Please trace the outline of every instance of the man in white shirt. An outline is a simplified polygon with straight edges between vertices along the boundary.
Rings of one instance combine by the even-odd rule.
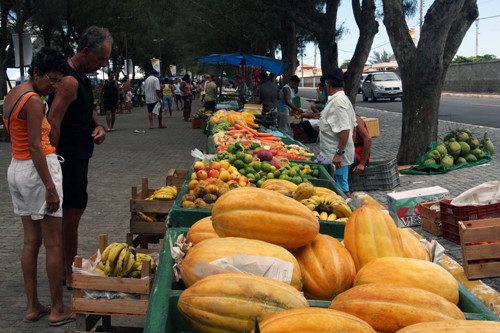
[[[349,98],[345,95],[343,86],[344,80],[343,74],[341,69],[336,68],[327,72],[323,77],[328,98],[324,108],[321,114],[319,126],[320,130],[320,154],[328,160],[333,162],[335,169],[335,177],[338,185],[347,196],[350,197],[348,179],[349,165],[353,163],[355,154],[353,138],[353,130],[357,125],[354,110]]]
[[[155,69],[151,69],[150,76],[146,79],[144,83],[145,99],[147,107],[149,120],[150,124],[150,129],[153,129],[153,111],[157,103],[161,103],[162,99],[162,95],[161,90],[160,83],[158,78],[159,74]],[[162,109],[160,106],[160,110],[158,116],[159,128],[167,128],[162,123]]]

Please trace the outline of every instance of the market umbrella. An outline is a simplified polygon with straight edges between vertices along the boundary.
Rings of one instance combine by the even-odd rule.
[[[268,71],[277,75],[282,75],[286,67],[286,63],[280,60],[269,57],[262,56],[258,55],[251,55],[243,53],[233,53],[231,54],[212,54],[207,56],[196,58],[195,61],[199,61],[212,64],[231,64],[236,66],[245,65],[251,67],[262,67],[262,69]]]

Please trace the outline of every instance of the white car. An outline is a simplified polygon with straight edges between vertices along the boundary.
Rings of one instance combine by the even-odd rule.
[[[368,73],[368,74],[362,84],[361,88],[363,97],[363,101],[367,101],[370,97],[372,102],[376,101],[380,98],[388,98],[393,101],[397,98],[402,98],[403,96],[402,84],[401,80],[397,74],[393,72],[375,72],[373,73]]]

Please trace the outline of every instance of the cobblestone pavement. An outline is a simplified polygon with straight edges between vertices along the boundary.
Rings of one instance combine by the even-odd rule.
[[[195,148],[206,150],[207,140],[200,130],[191,129],[190,124],[182,121],[182,111],[175,111],[172,118],[166,117],[167,128],[150,130],[145,107],[132,109],[132,114],[117,114],[116,131],[108,134],[106,140],[101,146],[96,146],[95,151],[90,163],[89,178],[89,204],[80,225],[78,254],[86,259],[98,249],[98,234],[108,234],[110,242],[125,242],[130,220],[129,202],[132,186],[141,187],[141,177],[149,177],[150,188],[164,185],[167,171],[171,168],[188,169],[193,162],[190,151]],[[23,243],[23,231],[20,218],[13,214],[11,200],[6,181],[6,173],[10,160],[11,148],[10,143],[0,142],[0,171],[1,175],[0,188],[0,225],[2,231],[0,241],[0,261],[4,267],[0,273],[0,302],[2,310],[0,317],[0,332],[65,332],[75,329],[75,324],[69,324],[59,328],[48,328],[48,316],[35,323],[27,324],[23,322],[26,302],[24,291],[20,260]],[[444,175],[432,176],[400,175],[401,184],[394,191],[400,191],[438,185],[448,189],[454,196],[487,180],[500,179],[499,159],[495,157],[489,164],[450,172]],[[395,157],[399,144],[402,115],[359,107],[358,111],[361,116],[379,118],[381,136],[373,139],[372,160],[387,160]],[[42,246],[39,257],[38,276],[39,296],[43,304],[50,304],[48,285],[45,269],[45,251]],[[143,326],[144,318],[112,317],[112,324],[118,326]],[[447,253],[460,261],[459,247],[440,238],[440,242],[447,249]],[[368,193],[383,204],[386,204],[386,191],[372,191]],[[440,134],[462,125],[449,122],[440,122]],[[489,135],[497,145],[500,141],[500,130],[487,128]],[[484,280],[500,291],[498,279],[488,279]],[[64,299],[66,304],[70,304],[71,291],[64,289]],[[467,126],[474,132],[482,133],[486,129],[475,126]],[[200,102],[196,100],[193,104],[193,114],[200,106]],[[319,151],[319,144],[310,144],[313,151]],[[415,228],[419,232],[429,239],[432,235]],[[105,123],[104,115],[99,118]]]

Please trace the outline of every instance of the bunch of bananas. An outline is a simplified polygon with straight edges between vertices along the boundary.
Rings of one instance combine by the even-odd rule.
[[[164,213],[158,213],[140,212],[136,212],[138,218],[143,221],[150,222],[165,222],[168,214]]]
[[[319,187],[315,187],[316,194],[306,199],[301,200],[300,202],[305,205],[317,215],[320,220],[347,222],[347,220],[352,213],[351,209],[341,196],[326,188]]]
[[[176,187],[174,186],[164,186],[166,187],[162,187],[154,192],[151,196],[145,199],[147,200],[172,200],[176,198],[178,193]]]
[[[131,247],[124,243],[116,243],[116,242],[107,246],[103,252],[98,266],[94,270],[103,274],[116,277],[124,277],[128,276],[133,277],[140,277],[142,268],[142,259],[151,260],[151,268],[157,267],[156,266],[152,257],[146,254],[136,253],[135,247]]]

